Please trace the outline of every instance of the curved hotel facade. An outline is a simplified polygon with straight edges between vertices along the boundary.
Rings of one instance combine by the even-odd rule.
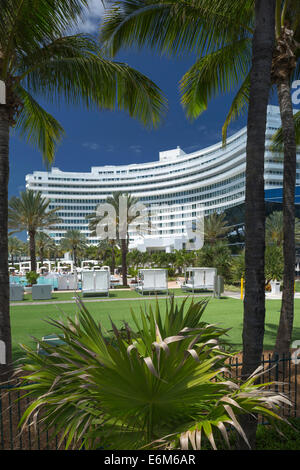
[[[49,198],[51,202],[50,208],[60,207],[58,214],[62,220],[60,224],[47,232],[58,242],[64,236],[67,230],[74,229],[79,230],[86,235],[90,243],[96,243],[97,239],[90,236],[86,216],[95,210],[100,203],[104,203],[107,197],[118,191],[131,194],[152,210],[150,214],[151,234],[142,236],[130,233],[130,248],[137,248],[142,251],[160,249],[168,251],[184,247],[188,239],[187,226],[195,221],[204,207],[205,215],[216,211],[220,212],[244,202],[245,194],[246,142],[247,131],[246,127],[229,137],[225,149],[221,143],[187,154],[180,148],[160,152],[158,161],[148,163],[112,166],[102,166],[92,167],[89,173],[64,172],[54,167],[50,172],[38,171],[26,176],[26,188],[41,192],[43,196]],[[265,189],[282,188],[283,168],[282,160],[270,152],[270,138],[281,125],[279,107],[268,106],[266,138],[265,165]],[[300,154],[297,152],[297,185],[300,185]],[[160,207],[159,212],[152,209],[156,207]]]

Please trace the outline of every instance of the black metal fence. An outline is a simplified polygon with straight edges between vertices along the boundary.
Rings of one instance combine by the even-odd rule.
[[[65,441],[61,447],[59,445],[60,437],[53,429],[48,431],[44,429],[37,423],[36,428],[27,427],[22,433],[18,425],[23,414],[30,403],[30,398],[25,396],[24,392],[12,386],[0,387],[0,450],[56,450],[64,447]],[[261,363],[265,372],[260,378],[261,383],[272,382],[278,382],[278,384],[269,385],[268,388],[288,396],[292,402],[292,406],[284,406],[281,411],[283,416],[288,417],[300,417],[300,412],[297,407],[300,397],[300,391],[299,384],[300,380],[299,367],[293,361],[291,356],[273,359],[271,355],[264,355]],[[229,366],[232,376],[236,378],[241,376],[242,363],[240,356],[230,360]]]
[[[299,368],[297,364],[293,359],[290,354],[279,357],[273,357],[273,354],[264,354],[261,363],[264,373],[259,378],[259,383],[272,383],[266,388],[275,391],[275,392],[285,394],[290,400],[293,406],[284,405],[281,409],[281,415],[287,418],[300,417],[300,411],[297,406],[300,399],[300,379]],[[240,357],[235,357],[229,361],[231,376],[235,378],[241,377],[242,361]],[[259,422],[263,424],[268,424],[263,420],[259,419]]]

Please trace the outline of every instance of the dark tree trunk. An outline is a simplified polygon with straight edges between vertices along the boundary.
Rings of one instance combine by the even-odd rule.
[[[40,260],[41,266],[43,266],[44,260],[44,252],[42,248],[40,251]]]
[[[127,286],[127,243],[126,239],[121,239],[121,243],[122,259],[122,272],[123,286]]]
[[[30,255],[31,267],[31,271],[37,272],[36,271],[36,249],[35,238],[36,232],[33,230],[29,230],[29,239]]]
[[[294,291],[295,269],[295,209],[294,205],[295,197],[296,173],[296,150],[295,129],[293,117],[293,109],[291,97],[290,81],[288,77],[283,82],[277,85],[278,95],[282,125],[284,144],[284,164],[283,187],[283,224],[284,240],[283,247],[284,263],[283,288],[281,312],[274,353],[280,355],[289,353],[292,334],[294,314]]]
[[[114,245],[111,246],[112,256],[112,265],[111,267],[112,271],[112,275],[114,274],[115,268],[115,249]]]
[[[8,262],[8,191],[9,169],[9,124],[7,108],[4,105],[0,105],[0,215],[1,219],[0,228],[0,383],[8,379],[12,371],[12,357],[11,334],[9,307],[9,285]]]
[[[243,335],[243,363],[242,374],[245,379],[260,365],[263,348],[265,313],[265,289],[264,266],[265,238],[264,172],[265,137],[266,127],[266,116],[271,80],[271,68],[275,29],[275,0],[256,0],[255,7],[256,22],[252,45],[252,62],[247,132],[246,188],[245,209],[245,289]],[[248,415],[241,416],[241,424],[247,435],[250,445],[254,449],[257,423],[256,419]],[[238,448],[248,448],[242,439],[238,439]]]
[[[77,252],[76,247],[73,247],[73,257],[74,265],[77,266]]]

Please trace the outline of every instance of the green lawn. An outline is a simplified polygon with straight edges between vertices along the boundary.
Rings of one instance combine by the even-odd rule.
[[[135,291],[130,289],[126,290],[114,289],[109,290],[109,298],[113,299],[138,298],[143,298],[143,295]],[[52,297],[51,301],[55,302],[60,301],[70,300],[74,299],[76,294],[74,291],[66,292],[61,292],[55,291],[52,293]],[[25,294],[23,301],[16,301],[12,302],[20,304],[31,302],[49,302],[49,300],[32,300],[32,294]],[[173,294],[176,296],[183,296],[187,294],[179,288],[176,289],[169,289],[169,294]],[[107,297],[104,295],[97,295],[93,296],[89,295],[84,297],[84,299],[95,299],[100,298],[104,299]],[[159,296],[162,295],[163,297],[167,293],[160,293]],[[78,291],[77,295],[82,296],[81,292]],[[149,297],[149,294],[145,294],[144,297]],[[155,294],[151,294],[151,297],[155,296]]]
[[[14,359],[18,358],[22,353],[18,344],[22,343],[34,346],[33,336],[38,339],[45,335],[55,333],[53,327],[46,322],[47,318],[64,318],[75,315],[76,307],[75,303],[58,304],[54,302],[48,305],[28,305],[24,304],[11,307],[11,317]],[[242,301],[230,298],[221,299],[210,299],[209,303],[203,317],[204,321],[211,323],[216,323],[225,328],[231,328],[229,335],[230,343],[240,350],[242,342],[241,336],[242,332],[243,312]],[[87,309],[102,323],[104,328],[110,328],[109,316],[120,327],[125,319],[130,322],[130,307],[136,312],[150,304],[155,305],[155,300],[143,299],[140,295],[140,300],[128,300],[93,302],[86,302]],[[281,300],[266,300],[265,340],[264,349],[268,350],[272,349],[274,344],[279,319]],[[296,299],[295,304],[294,339],[300,339],[300,300]],[[131,291],[120,291],[113,293],[124,297],[124,294],[136,294]],[[159,299],[160,308],[165,309],[166,299]],[[63,294],[58,294],[60,299]],[[182,298],[177,300],[182,303]]]

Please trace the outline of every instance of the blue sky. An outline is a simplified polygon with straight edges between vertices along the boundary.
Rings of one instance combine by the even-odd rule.
[[[221,128],[229,108],[232,96],[220,97],[211,101],[207,111],[192,123],[187,120],[180,104],[180,97],[178,89],[178,83],[183,74],[193,64],[193,57],[188,57],[178,60],[161,57],[149,51],[124,51],[115,59],[126,62],[148,76],[161,88],[168,100],[168,113],[158,129],[150,131],[145,129],[141,123],[131,118],[124,112],[93,111],[89,112],[79,107],[68,107],[62,102],[59,107],[47,104],[45,108],[57,118],[66,130],[66,136],[58,149],[54,166],[66,171],[89,171],[91,166],[97,166],[111,164],[120,164],[139,163],[157,160],[159,151],[171,149],[180,146],[188,153],[215,143],[221,139]],[[25,175],[34,171],[45,169],[40,154],[16,136],[12,136],[10,146],[10,173],[9,196],[16,195],[25,188]],[[102,8],[100,0],[91,0],[90,4],[91,8],[86,20],[78,27],[81,32],[96,33],[101,16]],[[231,125],[229,134],[235,132],[246,124],[246,119],[242,118]]]

